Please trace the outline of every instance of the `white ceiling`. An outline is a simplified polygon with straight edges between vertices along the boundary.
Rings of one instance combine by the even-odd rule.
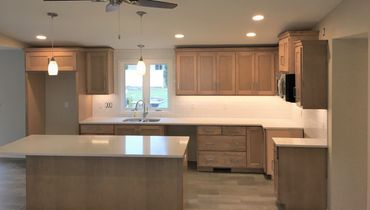
[[[56,12],[60,15],[55,20],[55,39],[58,45],[95,46],[109,46],[119,49],[134,49],[139,42],[139,18],[135,11],[142,10],[148,12],[144,19],[144,43],[147,48],[171,48],[177,45],[215,45],[236,44],[240,45],[269,44],[277,43],[277,35],[281,32],[288,29],[308,29],[312,27],[323,18],[343,0],[167,0],[171,2],[178,3],[178,7],[172,10],[145,8],[122,3],[121,16],[122,37],[119,41],[117,37],[118,29],[118,12],[108,13],[104,12],[106,3],[78,2],[44,2],[40,0],[1,0],[0,11],[0,32],[24,42],[34,45],[49,45],[49,41],[39,41],[34,38],[38,34],[49,35],[50,27],[50,21],[46,13],[50,11]],[[263,22],[252,22],[251,17],[256,14],[264,14],[266,18]],[[177,33],[185,33],[185,39],[179,41],[172,36]],[[246,38],[245,34],[251,31],[257,32],[257,38]]]

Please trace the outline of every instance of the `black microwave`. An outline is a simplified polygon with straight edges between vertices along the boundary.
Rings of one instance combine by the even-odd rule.
[[[279,78],[277,83],[278,95],[282,98],[283,98],[288,102],[296,102],[295,95],[295,74],[281,74],[280,78]]]

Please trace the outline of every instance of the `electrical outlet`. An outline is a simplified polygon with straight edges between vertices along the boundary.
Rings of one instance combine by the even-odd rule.
[[[112,109],[113,107],[113,103],[111,102],[106,102],[104,107],[106,108],[104,109]]]

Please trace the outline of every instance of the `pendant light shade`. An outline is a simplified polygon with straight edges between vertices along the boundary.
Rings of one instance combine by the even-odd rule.
[[[51,29],[52,47],[52,56],[49,62],[48,67],[48,75],[51,76],[57,76],[59,70],[58,65],[54,57],[54,47],[53,30],[53,19],[59,15],[56,13],[55,13],[50,12],[46,14],[51,17]]]
[[[138,75],[144,76],[146,72],[146,65],[142,58],[143,57],[141,57],[138,62],[137,65],[137,71]]]
[[[51,76],[57,76],[58,74],[59,68],[58,70],[58,65],[54,58],[55,57],[52,57],[49,63],[48,68],[48,75]]]
[[[139,11],[137,13],[140,17],[140,32],[141,44],[138,45],[138,46],[140,49],[140,58],[137,64],[137,71],[138,75],[143,76],[146,74],[146,65],[143,59],[142,52],[142,48],[144,48],[144,45],[142,43],[142,24],[143,26],[142,19],[144,14],[147,12]]]

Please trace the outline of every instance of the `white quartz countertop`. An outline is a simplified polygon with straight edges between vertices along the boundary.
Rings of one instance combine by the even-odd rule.
[[[32,135],[0,147],[0,157],[13,157],[36,156],[76,156],[99,157],[138,157],[161,158],[183,158],[185,155],[189,139],[189,137],[181,136],[175,137],[153,136],[90,136],[68,135]]]
[[[265,128],[303,128],[302,124],[298,122],[290,120],[282,119],[266,119],[244,118],[160,118],[152,117],[161,120],[157,122],[124,122],[124,120],[129,118],[121,117],[106,117],[108,118],[100,117],[95,117],[80,121],[80,124],[141,124],[148,125],[146,124],[153,125],[231,125],[235,126],[239,125],[244,126],[248,125],[251,126],[262,126]]]
[[[317,148],[328,148],[327,139],[309,138],[273,138],[273,140],[276,146],[281,147],[298,147]]]

